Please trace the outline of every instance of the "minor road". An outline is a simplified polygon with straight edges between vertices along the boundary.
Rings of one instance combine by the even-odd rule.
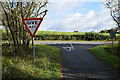
[[[97,58],[92,54],[90,53],[89,49],[96,46],[105,44],[107,43],[102,42],[66,42],[68,41],[63,42],[49,41],[47,42],[35,41],[35,43],[47,44],[51,46],[55,46],[60,48],[61,52],[62,64],[62,72],[63,78],[113,78],[111,79],[116,78],[120,78],[119,76],[120,76],[119,74],[106,64],[102,61]],[[71,47],[71,43],[74,48],[74,50],[72,49],[69,51],[68,52],[69,47]],[[64,49],[63,47],[67,47],[68,49]]]
[[[113,42],[101,42],[89,41],[35,41],[35,43],[46,44],[109,44]],[[32,42],[32,41],[31,40],[31,42]],[[116,43],[116,42],[115,41],[115,43]]]

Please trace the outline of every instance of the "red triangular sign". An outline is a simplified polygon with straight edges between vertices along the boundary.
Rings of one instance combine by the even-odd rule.
[[[22,19],[23,23],[28,31],[30,33],[31,37],[35,37],[34,36],[40,25],[43,19],[44,18],[34,18],[32,19]]]

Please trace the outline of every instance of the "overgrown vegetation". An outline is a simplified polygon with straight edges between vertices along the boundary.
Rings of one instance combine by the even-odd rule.
[[[120,70],[120,54],[118,50],[120,49],[118,46],[118,44],[115,44],[112,52],[112,45],[104,45],[95,47],[90,49],[90,51],[101,59],[105,61],[107,63],[113,67],[117,70]]]
[[[90,32],[82,33],[68,32],[61,32],[47,31],[38,31],[36,35],[35,36],[35,40],[85,40],[89,41],[94,40],[106,40],[110,41],[111,40],[109,35],[111,34],[107,33],[100,33]],[[120,36],[118,33],[117,36],[116,40],[118,40]]]
[[[88,41],[95,40],[106,40],[110,41],[111,40],[109,35],[111,34],[107,33],[98,33],[92,32],[82,33],[76,32],[78,33],[74,32],[62,32],[48,31],[37,31],[37,32],[34,38],[36,39],[34,40],[84,40]],[[5,32],[3,29],[3,35],[2,39],[5,40],[7,39],[7,37]],[[117,36],[116,40],[118,40],[120,38],[120,34],[117,34]]]
[[[13,47],[16,49],[13,49],[17,52],[19,49],[20,48],[19,45],[21,45],[21,44],[27,47],[29,47],[29,45],[31,38],[27,31],[27,30],[24,26],[22,20],[23,19],[31,18],[35,18],[39,17],[44,18],[47,13],[48,10],[46,9],[48,1],[47,3],[47,1],[43,2],[27,2],[9,1],[10,0],[6,1],[2,0],[2,1],[0,0],[0,3],[2,11],[2,22],[3,26],[6,31],[6,36],[3,35],[9,43],[9,45],[10,47],[12,42],[15,45],[11,45],[16,47]]]
[[[2,77],[3,79],[8,78],[25,78],[29,79],[30,78],[36,78],[40,79],[45,78],[52,78],[52,80],[57,79],[55,78],[60,78],[60,69],[59,71],[60,63],[60,52],[58,48],[49,46],[48,45],[36,44],[35,43],[36,57],[35,57],[36,59],[34,63],[33,62],[32,47],[28,48],[25,51],[22,47],[19,51],[19,53],[12,52],[15,50],[10,49],[7,44],[3,43],[5,44],[2,44]]]

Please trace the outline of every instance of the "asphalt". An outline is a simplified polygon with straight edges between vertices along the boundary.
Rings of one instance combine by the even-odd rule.
[[[108,41],[104,42],[101,42],[103,41],[99,42],[89,41],[35,41],[35,43],[46,44],[93,44],[97,45],[102,44],[111,44],[112,42],[106,42]],[[115,43],[116,43],[118,42],[113,42]],[[32,42],[32,41],[31,40],[31,42]]]
[[[108,79],[116,79],[120,80],[119,79],[120,74],[114,70],[109,66],[105,63],[92,54],[90,53],[89,49],[96,46],[101,45],[107,44],[103,42],[71,42],[73,43],[69,42],[53,42],[55,43],[51,42],[41,42],[37,41],[39,42],[34,42],[37,43],[46,44],[52,46],[54,46],[60,48],[61,53],[62,69],[62,74],[63,78],[70,78],[74,80],[78,78],[78,79],[89,78],[87,79],[92,78],[96,79],[100,78],[105,79],[103,78]],[[69,51],[69,49],[71,46],[72,43],[73,49],[72,47]],[[51,44],[52,43],[54,44]]]

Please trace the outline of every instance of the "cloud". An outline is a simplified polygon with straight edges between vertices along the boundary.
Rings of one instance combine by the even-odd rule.
[[[101,2],[101,0],[49,0],[47,1],[54,2]]]
[[[85,9],[86,3],[82,2],[72,2],[74,3],[70,2],[51,2],[49,6],[48,4],[48,9],[49,11],[47,15],[44,19],[39,30],[52,31],[72,31],[77,30],[81,32],[95,31],[99,31],[103,29],[109,29],[115,27],[114,22],[111,17],[108,9],[102,8],[102,10],[99,10],[97,11],[93,9],[89,8],[90,6],[86,9],[90,10],[87,12],[88,11],[81,13],[81,8]],[[95,5],[96,9],[101,9],[98,7],[102,7],[99,5]],[[67,1],[69,0],[64,0]]]
[[[71,13],[75,12],[73,10],[83,5],[85,3],[72,2],[74,3],[70,2],[50,2],[50,4],[48,6],[48,13],[44,19],[42,23],[44,24],[41,24],[41,29],[39,29],[39,30],[43,29],[41,30],[48,30],[48,28],[53,27],[51,26],[55,25],[55,23],[59,23],[60,20],[65,18],[67,16],[71,16]]]
[[[49,12],[48,15],[49,13],[50,17],[62,17],[66,16],[72,12],[72,11],[78,7],[80,7],[85,3],[71,2],[51,2],[49,6],[48,4],[48,8]],[[54,16],[54,14],[55,14],[55,15]]]
[[[45,29],[47,30],[62,31],[70,31],[79,30],[80,32],[95,31],[100,31],[102,29],[108,29],[114,27],[114,22],[109,14],[109,10],[107,9],[102,10],[100,13],[95,13],[94,10],[90,10],[86,15],[83,15],[79,13],[75,13],[74,15],[70,15],[70,17],[66,17],[58,20],[53,23],[55,24],[53,24],[49,27]]]

